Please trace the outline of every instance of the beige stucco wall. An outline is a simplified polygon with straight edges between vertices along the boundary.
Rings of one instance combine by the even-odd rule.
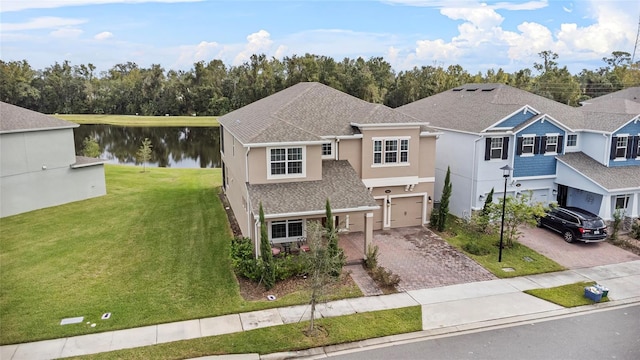
[[[413,176],[417,176],[419,172],[420,146],[420,129],[417,127],[413,129],[387,129],[363,130],[362,149],[362,179],[379,178]],[[404,137],[409,136],[409,164],[387,165],[373,165],[373,138],[384,138]]]
[[[305,161],[303,162],[305,177],[294,177],[268,178],[268,162],[267,153],[269,148],[263,147],[250,148],[248,159],[249,163],[249,182],[252,184],[277,183],[282,182],[313,181],[322,179],[322,166],[321,145],[305,145],[303,152]]]
[[[351,165],[359,176],[362,177],[362,139],[341,139],[338,143],[338,160],[348,160]]]
[[[251,236],[251,228],[247,212],[248,206],[247,200],[246,179],[246,150],[223,126],[221,132],[224,138],[224,142],[221,146],[221,159],[225,167],[224,171],[226,184],[225,194],[233,211],[243,236],[247,237]]]
[[[430,178],[435,177],[436,151],[436,142],[437,140],[435,136],[426,136],[420,138],[419,158],[419,178]]]

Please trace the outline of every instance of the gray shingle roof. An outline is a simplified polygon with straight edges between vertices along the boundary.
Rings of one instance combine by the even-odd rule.
[[[31,131],[78,127],[79,125],[50,116],[37,112],[6,103],[0,101],[0,133],[5,133]]]
[[[526,105],[530,106],[539,112],[547,114],[572,129],[582,129],[583,114],[576,108],[503,84],[489,83],[487,84],[467,84],[417,101],[397,108],[401,112],[429,123],[433,127],[479,133]]]
[[[219,122],[243,144],[294,141],[305,141],[320,140],[324,136],[354,135],[351,123],[365,124],[388,123],[420,123],[421,121],[396,111],[386,106],[367,102],[317,82],[303,82],[292,86],[277,93],[257,101],[223,116],[219,118]]]
[[[570,153],[556,157],[560,161],[579,172],[609,191],[636,188],[640,189],[640,166],[608,167],[601,164],[582,152]]]
[[[260,201],[266,215],[307,212],[324,212],[327,198],[329,199],[334,212],[344,209],[350,209],[362,207],[377,207],[376,202],[348,161],[344,160],[323,160],[322,165],[322,180],[266,184],[247,184],[248,190],[254,214],[258,214]]]
[[[633,87],[588,100],[581,103],[583,105],[581,109],[588,111],[595,112],[622,113],[635,115],[640,114],[640,87]]]

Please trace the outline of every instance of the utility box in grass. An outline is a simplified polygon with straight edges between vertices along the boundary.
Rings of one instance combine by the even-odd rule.
[[[599,302],[602,298],[602,291],[598,290],[595,286],[589,286],[584,288],[584,296],[595,302]]]

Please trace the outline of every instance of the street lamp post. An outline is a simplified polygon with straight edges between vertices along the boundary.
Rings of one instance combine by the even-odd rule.
[[[501,262],[502,256],[503,243],[504,225],[506,205],[507,178],[510,176],[510,172],[513,170],[508,164],[503,167],[499,169],[503,171],[504,184],[503,203],[501,221],[500,241],[499,244],[499,257],[498,261]]]

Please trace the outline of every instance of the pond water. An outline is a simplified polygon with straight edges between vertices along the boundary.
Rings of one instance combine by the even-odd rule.
[[[219,127],[128,127],[108,125],[80,125],[74,132],[76,152],[79,156],[83,148],[83,140],[88,137],[96,139],[102,151],[100,158],[105,159],[111,164],[142,165],[136,159],[136,154],[142,145],[142,141],[147,138],[151,141],[152,149],[151,161],[145,166],[158,167],[185,168],[217,168],[221,166],[219,143]]]

